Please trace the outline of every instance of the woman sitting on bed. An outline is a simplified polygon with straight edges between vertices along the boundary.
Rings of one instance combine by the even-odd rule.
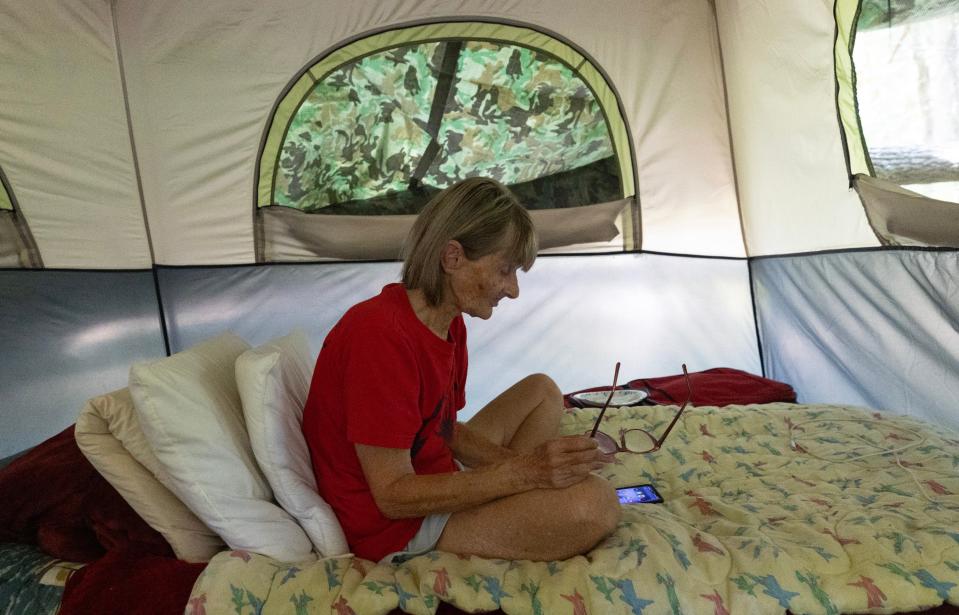
[[[590,472],[606,461],[593,440],[584,436],[557,437],[563,397],[554,382],[542,373],[526,377],[503,392],[466,423],[456,422],[456,412],[464,407],[467,366],[466,331],[462,314],[488,319],[501,299],[519,297],[517,270],[531,268],[537,249],[532,220],[508,189],[492,179],[470,178],[443,191],[424,208],[413,226],[405,248],[402,282],[385,286],[379,295],[351,307],[330,332],[320,352],[304,413],[303,430],[309,446],[320,495],[334,508],[354,554],[372,560],[403,558],[433,550],[505,559],[560,560],[585,552],[615,529],[621,512],[613,487]]]

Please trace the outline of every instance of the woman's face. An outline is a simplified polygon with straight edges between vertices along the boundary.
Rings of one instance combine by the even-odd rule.
[[[459,266],[448,271],[450,297],[460,312],[484,319],[488,319],[502,298],[516,299],[519,295],[517,272],[519,267],[510,261],[503,250],[473,260],[463,257]]]

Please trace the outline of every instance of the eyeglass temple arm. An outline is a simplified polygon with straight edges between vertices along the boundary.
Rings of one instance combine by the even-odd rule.
[[[661,437],[656,443],[656,447],[659,448],[666,438],[682,414],[684,410],[691,400],[692,393],[691,386],[687,369],[687,366],[683,363],[682,368],[684,376],[684,380],[687,387],[687,397],[686,399]]]
[[[612,398],[615,393],[615,388],[617,384],[620,367],[620,362],[617,362],[615,366],[613,382],[610,392],[598,416],[590,433],[590,438],[594,438],[604,414],[610,403]]]

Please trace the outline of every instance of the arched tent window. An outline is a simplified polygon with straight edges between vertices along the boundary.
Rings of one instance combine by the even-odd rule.
[[[0,268],[41,268],[43,264],[33,238],[19,208],[11,187],[1,166],[0,168]]]
[[[959,114],[956,107],[959,96],[959,77],[955,70],[955,58],[959,56],[959,4],[954,0],[835,0],[836,35],[835,57],[837,105],[851,183],[857,190],[868,221],[879,242],[888,245],[959,247]]]
[[[875,176],[906,187],[932,198],[959,202],[959,34],[959,3],[955,0],[862,0],[856,27],[853,55],[857,101],[867,156]]]
[[[491,176],[510,186],[535,218],[543,248],[567,246],[575,250],[635,249],[638,245],[638,212],[629,137],[616,96],[599,70],[576,49],[546,34],[520,27],[492,23],[462,22],[423,25],[391,30],[356,40],[320,58],[295,78],[277,104],[264,136],[258,163],[255,219],[258,261],[337,258],[350,259],[394,259],[416,213],[438,191],[463,178],[478,175]]]

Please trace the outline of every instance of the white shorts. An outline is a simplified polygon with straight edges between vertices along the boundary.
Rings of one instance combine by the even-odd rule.
[[[409,542],[403,550],[391,553],[381,559],[379,563],[398,564],[433,550],[438,542],[452,513],[438,513],[426,516],[419,530]],[[461,471],[468,469],[457,460],[453,460]]]
[[[439,513],[426,516],[419,530],[409,542],[403,550],[391,553],[383,558],[379,563],[398,564],[433,550],[438,542],[452,513]]]

